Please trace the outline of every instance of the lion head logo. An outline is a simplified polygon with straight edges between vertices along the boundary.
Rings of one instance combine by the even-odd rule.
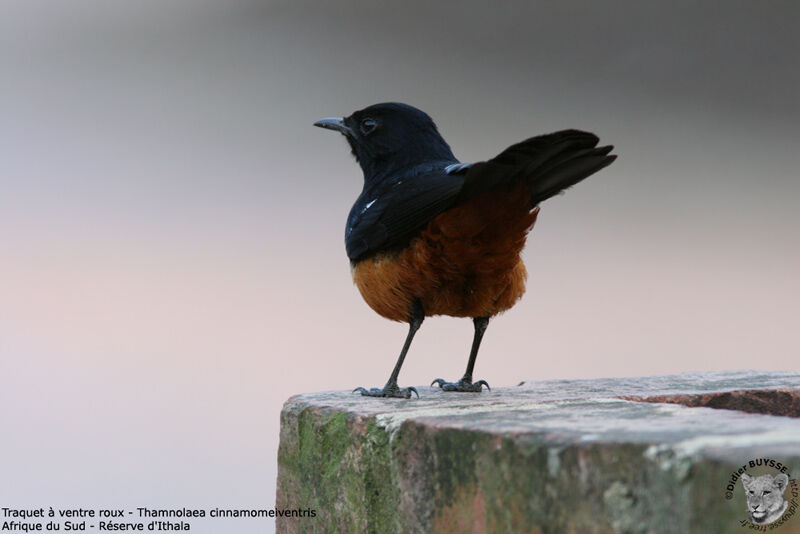
[[[751,523],[758,525],[766,525],[778,520],[785,512],[788,504],[783,496],[789,481],[787,474],[780,474],[774,476],[768,474],[756,477],[752,477],[746,474],[742,474],[741,479],[744,486],[747,503],[748,518]]]

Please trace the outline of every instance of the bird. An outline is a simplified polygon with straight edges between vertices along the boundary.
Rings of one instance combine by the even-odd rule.
[[[480,392],[490,385],[484,380],[472,380],[479,347],[491,318],[511,308],[524,295],[527,272],[520,255],[540,212],[540,204],[614,162],[611,145],[598,147],[599,137],[586,131],[567,129],[532,137],[506,148],[492,159],[471,163],[459,162],[429,115],[407,103],[387,102],[369,106],[344,117],[329,117],[316,121],[313,125],[343,134],[364,176],[363,188],[348,214],[345,231],[345,246],[354,282],[366,303],[383,318],[409,324],[405,341],[385,387],[355,388],[362,396],[407,399],[419,394],[415,387],[399,387],[398,377],[412,340],[426,317],[441,315],[473,319],[474,333],[465,374],[456,382],[437,378],[430,384],[448,392]]]

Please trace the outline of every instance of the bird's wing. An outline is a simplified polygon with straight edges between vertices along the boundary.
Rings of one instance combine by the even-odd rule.
[[[464,183],[464,177],[458,173],[449,173],[439,170],[416,175],[391,184],[372,198],[362,196],[353,207],[348,222],[345,241],[348,257],[355,261],[375,252],[400,244],[416,231],[420,230],[434,217],[452,206]]]
[[[460,196],[459,202],[481,192],[515,180],[524,180],[528,185],[531,192],[532,205],[536,204],[575,184],[613,162],[616,156],[608,155],[613,146],[596,147],[599,140],[594,134],[578,130],[563,130],[554,133],[533,137],[511,146],[490,160],[476,163],[466,169],[465,184]]]

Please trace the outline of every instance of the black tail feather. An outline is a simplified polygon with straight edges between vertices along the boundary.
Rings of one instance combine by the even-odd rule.
[[[616,155],[607,155],[613,148],[612,145],[574,154],[570,157],[549,165],[528,176],[527,180],[531,193],[531,203],[535,205],[578,183],[589,176],[609,165],[616,159]]]
[[[493,159],[473,165],[465,177],[465,183],[461,193],[462,199],[513,181],[524,180],[530,187],[532,206],[537,204],[576,184],[592,174],[609,165],[616,159],[616,155],[609,155],[614,146],[595,147],[599,141],[598,137],[591,133],[577,130],[565,130],[549,134],[531,138],[511,146]]]

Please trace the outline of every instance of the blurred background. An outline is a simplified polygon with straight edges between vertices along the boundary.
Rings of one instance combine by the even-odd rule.
[[[343,243],[345,218],[362,185],[360,172],[341,136],[310,126],[316,119],[395,99],[427,110],[462,161],[483,160],[525,137],[569,127],[593,130],[621,156],[614,165],[545,205],[524,254],[530,275],[527,295],[515,308],[491,323],[475,373],[496,387],[533,379],[647,375],[725,369],[797,370],[800,281],[800,180],[800,5],[790,2],[710,1],[408,2],[399,3],[212,0],[6,0],[0,3],[0,420],[0,507],[273,507],[280,407],[290,395],[308,391],[384,385],[407,330],[372,313],[352,285]],[[419,332],[399,379],[403,386],[462,376],[472,335],[471,321],[434,317]],[[194,532],[265,532],[274,528],[268,521],[193,522]]]

